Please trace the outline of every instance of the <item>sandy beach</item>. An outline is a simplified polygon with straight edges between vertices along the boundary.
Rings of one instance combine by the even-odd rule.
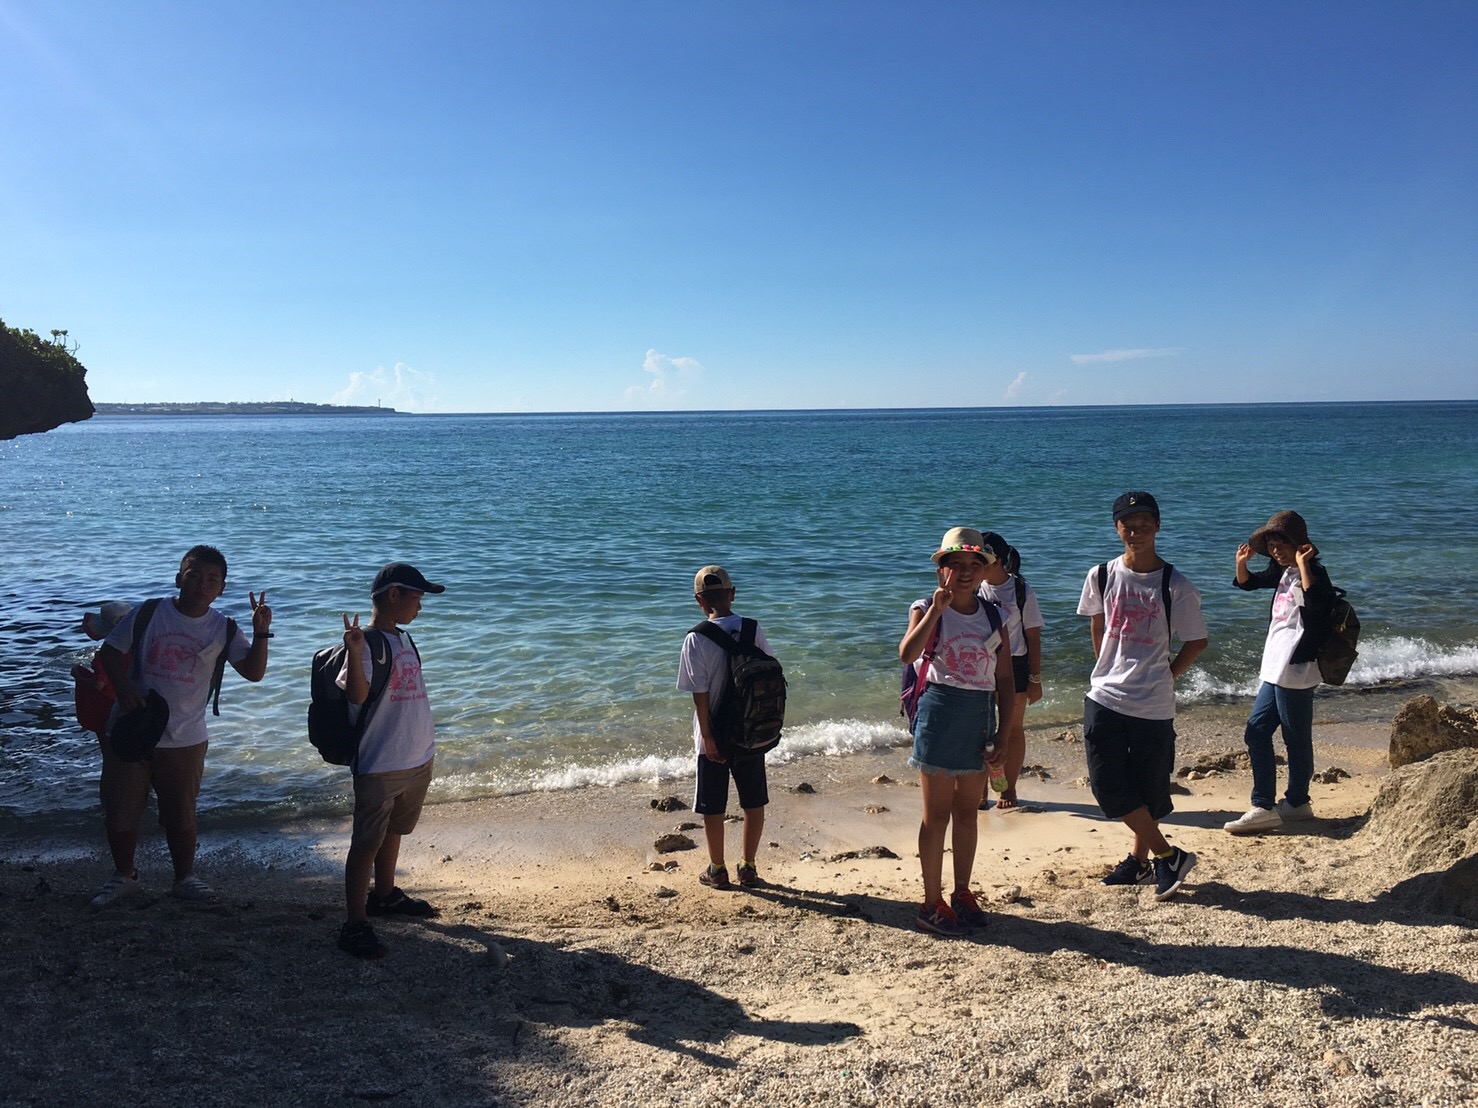
[[[1244,763],[1186,779],[1167,831],[1200,858],[1186,893],[1162,905],[1147,888],[1105,889],[1097,879],[1127,851],[1126,832],[1100,819],[1085,784],[1077,735],[1031,732],[1021,811],[982,813],[976,880],[992,922],[972,938],[942,940],[916,932],[918,793],[901,749],[878,755],[807,759],[774,768],[760,890],[719,893],[698,885],[702,849],[658,853],[653,844],[669,832],[702,839],[691,812],[652,806],[667,795],[690,801],[684,782],[435,805],[404,847],[400,884],[443,907],[439,920],[381,925],[389,957],[360,963],[335,949],[347,820],[223,831],[203,823],[200,869],[227,902],[204,912],[166,897],[168,869],[157,830],[148,834],[140,865],[149,896],[94,914],[85,905],[108,871],[100,841],[34,841],[12,826],[0,843],[0,984],[8,1001],[0,1059],[0,1100],[7,1104],[145,1103],[672,1104],[1462,1105],[1478,1101],[1478,933],[1469,919],[1426,914],[1405,895],[1411,875],[1360,827],[1385,774],[1388,723],[1318,726],[1316,768],[1350,774],[1314,787],[1315,822],[1261,837],[1232,838],[1219,825],[1245,809],[1250,780]],[[1189,766],[1241,748],[1234,728],[1183,721],[1179,761]]]

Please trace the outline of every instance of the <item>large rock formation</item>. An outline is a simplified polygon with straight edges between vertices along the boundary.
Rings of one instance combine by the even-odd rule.
[[[1384,782],[1359,835],[1363,845],[1373,848],[1391,873],[1414,875],[1399,884],[1392,895],[1406,906],[1478,920],[1478,748],[1443,751],[1394,771]]]
[[[1431,696],[1421,695],[1407,702],[1397,713],[1393,720],[1388,759],[1392,767],[1396,768],[1423,760],[1441,751],[1460,749],[1478,749],[1478,712],[1471,708],[1441,705]]]
[[[32,331],[9,328],[0,319],[0,398],[0,440],[53,429],[63,423],[88,419],[95,413],[85,383],[85,369],[61,341],[46,341]]]

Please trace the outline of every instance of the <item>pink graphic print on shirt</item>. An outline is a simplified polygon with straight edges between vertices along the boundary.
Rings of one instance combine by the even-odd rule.
[[[421,679],[421,664],[414,650],[404,650],[397,656],[394,669],[387,683],[386,694],[392,702],[402,702],[427,699],[427,695]]]
[[[1106,637],[1140,645],[1153,645],[1162,640],[1157,626],[1163,619],[1158,599],[1148,599],[1142,594],[1133,591],[1121,590],[1111,598],[1108,609],[1105,630]]]
[[[991,672],[989,668],[995,658],[974,635],[961,635],[946,641],[938,651],[939,661],[943,670],[973,684],[981,682],[983,677]]]
[[[1278,586],[1274,596],[1271,615],[1271,622],[1284,624],[1292,622],[1299,605],[1293,584],[1284,581]]]
[[[192,685],[198,680],[196,674],[202,648],[201,643],[193,637],[175,632],[152,635],[145,659],[144,672],[149,676],[177,684]]]

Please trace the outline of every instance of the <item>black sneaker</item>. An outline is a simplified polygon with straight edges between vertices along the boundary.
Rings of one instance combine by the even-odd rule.
[[[1155,897],[1158,901],[1167,900],[1181,888],[1187,875],[1195,866],[1197,859],[1195,854],[1176,847],[1168,859],[1154,859],[1154,866],[1156,890]]]
[[[357,958],[376,959],[383,957],[388,953],[388,949],[379,941],[369,921],[345,922],[341,930],[336,945],[345,952]]]
[[[1149,884],[1155,882],[1155,871],[1148,861],[1142,861],[1130,854],[1110,871],[1102,880],[1103,884],[1109,886],[1120,886]]]

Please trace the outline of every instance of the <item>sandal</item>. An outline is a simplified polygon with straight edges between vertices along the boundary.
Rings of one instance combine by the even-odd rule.
[[[356,957],[366,959],[377,959],[388,953],[388,949],[380,943],[371,925],[366,921],[353,921],[344,923],[337,940],[338,948]]]
[[[1015,788],[1011,787],[1004,790],[1000,793],[997,804],[998,810],[1010,810],[1018,808],[1018,800]]]
[[[366,911],[369,916],[403,916],[419,918],[432,918],[439,915],[439,910],[426,901],[409,897],[397,885],[390,893],[383,897],[378,897],[372,890],[367,896]]]

